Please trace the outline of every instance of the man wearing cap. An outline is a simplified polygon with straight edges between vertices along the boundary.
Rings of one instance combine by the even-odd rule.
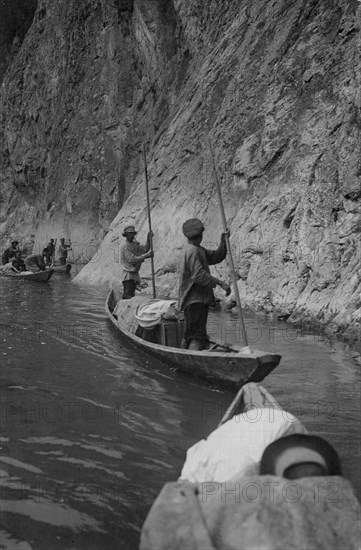
[[[65,265],[67,260],[68,251],[72,250],[71,245],[65,244],[65,239],[61,237],[58,251],[59,255],[59,265]]]
[[[185,321],[185,329],[184,338],[188,349],[201,350],[206,348],[208,340],[206,330],[207,319],[209,306],[214,300],[213,288],[218,285],[229,294],[231,289],[228,284],[214,277],[210,273],[209,265],[218,264],[225,259],[227,251],[226,247],[225,234],[222,234],[220,244],[216,251],[208,250],[200,246],[203,236],[204,227],[200,219],[194,218],[186,221],[183,225],[183,232],[188,240],[181,264],[181,269],[179,289],[179,308],[184,311]]]
[[[136,232],[135,227],[131,225],[124,228],[122,235],[125,237],[126,241],[121,252],[121,259],[123,267],[122,281],[123,287],[123,294],[122,299],[129,299],[135,296],[136,285],[140,283],[140,279],[139,272],[141,265],[145,259],[153,257],[154,253],[150,251],[151,233],[148,233],[147,240],[143,247],[135,238]]]
[[[46,246],[46,247],[49,251],[50,259],[52,262],[54,258],[55,248],[55,243],[54,238],[51,238],[49,242]]]
[[[342,475],[341,461],[336,451],[329,442],[318,436],[299,433],[295,433],[290,435],[279,438],[267,446],[263,453],[260,465],[260,475],[273,475],[290,479],[299,479],[303,477],[320,476],[338,476]]]
[[[16,256],[16,254],[19,250],[19,244],[17,240],[11,242],[11,246],[5,250],[3,254],[2,255],[2,264],[4,265],[10,262],[10,259]]]

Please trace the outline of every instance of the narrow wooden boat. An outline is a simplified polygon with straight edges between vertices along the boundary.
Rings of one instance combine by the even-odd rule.
[[[72,266],[70,263],[66,263],[68,264],[60,265],[56,265],[52,267],[54,273],[58,273],[69,274],[71,270]]]
[[[112,314],[118,301],[112,289],[108,295],[105,308],[109,319],[127,342],[145,353],[153,356],[170,366],[176,366],[183,372],[225,386],[240,387],[247,382],[261,382],[279,363],[282,356],[255,350],[248,354],[236,351],[232,352],[216,351],[196,351],[165,346],[148,342],[138,337],[129,330]]]
[[[176,482],[169,482],[164,485],[148,513],[141,532],[139,550],[164,550],[170,548],[180,550],[220,550],[246,548],[266,548],[273,550],[292,548],[296,550],[303,550],[307,540],[307,547],[323,550],[337,550],[341,548],[359,550],[360,517],[361,509],[351,484],[348,480],[340,476],[302,477],[292,480],[272,475],[242,474],[224,482],[208,481],[198,483],[180,479]],[[219,426],[230,420],[235,416],[247,412],[251,409],[269,409],[282,408],[268,391],[255,384],[246,384],[239,392],[222,419]],[[330,498],[331,489],[337,493],[337,497]]]
[[[54,272],[52,268],[48,270],[41,271],[37,272],[20,274],[22,273],[2,273],[0,274],[7,277],[16,278],[22,280],[28,281],[45,282],[49,281],[52,276]]]
[[[191,547],[195,550],[206,548],[210,550],[217,550],[211,540],[207,525],[202,514],[202,510],[196,495],[204,489],[209,487],[209,494],[216,485],[213,481],[201,486],[195,491],[196,484],[179,481],[177,483],[169,482],[164,485],[150,509],[141,530],[139,550],[150,550],[172,548],[179,550],[185,550]],[[250,383],[245,385],[240,389],[219,423],[218,427],[230,420],[235,416],[243,413],[254,407],[262,408],[267,407],[281,407],[271,394],[260,385]],[[219,501],[224,502],[226,497],[219,492]],[[233,487],[228,483],[229,494]],[[206,502],[207,498],[202,498],[202,502]],[[232,524],[228,523],[230,529]]]
[[[252,383],[248,383],[239,390],[236,396],[226,411],[218,425],[219,426],[230,420],[235,416],[246,412],[251,408],[273,408],[282,409],[282,408],[275,398],[263,386]]]

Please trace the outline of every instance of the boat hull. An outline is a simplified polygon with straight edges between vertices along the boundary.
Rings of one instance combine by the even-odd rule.
[[[112,313],[117,302],[114,292],[110,291],[106,304],[106,311],[109,318],[120,334],[128,343],[145,353],[153,356],[169,366],[174,366],[184,373],[224,386],[239,388],[248,382],[260,382],[277,367],[282,356],[254,350],[251,354],[220,352],[195,351],[186,349],[173,348],[147,342],[127,331],[125,327],[120,327],[117,320]]]
[[[55,274],[56,273],[65,274],[69,274],[71,270],[72,266],[69,262],[68,264],[63,265],[55,266],[52,268]]]
[[[23,275],[15,273],[4,273],[1,275],[8,277],[15,278],[19,280],[31,281],[40,282],[48,282],[52,276],[54,272],[51,268],[50,270],[41,271],[32,273],[23,274]]]

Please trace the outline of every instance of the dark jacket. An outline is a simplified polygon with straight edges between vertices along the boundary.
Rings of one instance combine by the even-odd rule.
[[[50,242],[46,245],[46,249],[47,248],[49,252],[49,256],[52,257],[54,255],[55,251],[55,244]]]
[[[211,304],[214,299],[213,289],[218,283],[218,279],[212,276],[210,273],[209,265],[218,264],[224,260],[227,252],[225,239],[222,237],[219,247],[214,251],[206,249],[199,245],[195,245],[188,242],[185,248],[181,266],[179,290],[179,308],[184,311],[186,307],[193,303],[198,303]]]
[[[11,246],[10,247],[6,249],[2,255],[2,261],[3,265],[9,263],[10,259],[15,256],[18,251],[19,251],[19,247],[18,246],[15,248]]]
[[[23,260],[21,259],[14,259],[12,262],[12,266],[19,271],[26,271],[26,266]]]

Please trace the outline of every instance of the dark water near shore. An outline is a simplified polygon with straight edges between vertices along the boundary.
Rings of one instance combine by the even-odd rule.
[[[1,325],[1,433],[0,475],[2,483],[1,506],[1,548],[45,550],[53,549],[86,550],[114,549],[134,550],[138,545],[140,528],[152,502],[165,482],[178,477],[188,447],[214,429],[233,396],[231,392],[220,391],[178,373],[155,361],[123,347],[104,313],[105,289],[83,288],[58,275],[47,284],[29,283],[2,278],[0,291]],[[247,324],[252,347],[282,353],[282,364],[263,383],[283,406],[301,419],[309,430],[325,437],[335,446],[341,455],[346,477],[352,480],[357,496],[361,495],[359,454],[361,441],[360,394],[361,368],[349,350],[341,344],[329,344],[320,337],[291,329],[284,324],[248,317]],[[220,333],[230,342],[234,335],[231,315],[224,312],[210,324],[211,331]]]

